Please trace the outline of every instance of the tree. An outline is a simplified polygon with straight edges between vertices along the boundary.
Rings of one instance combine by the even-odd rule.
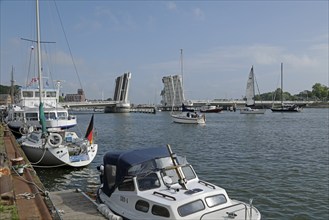
[[[329,88],[327,86],[323,85],[319,84],[321,83],[317,83],[312,86],[312,94],[317,98],[320,100],[327,100],[328,98]]]

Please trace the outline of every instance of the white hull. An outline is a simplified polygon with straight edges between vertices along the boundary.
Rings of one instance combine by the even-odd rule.
[[[77,121],[76,117],[72,117],[68,119],[60,119],[46,120],[46,127],[49,128],[56,128],[67,129],[76,126],[77,122]],[[25,122],[22,120],[16,120],[14,121],[10,121],[8,122],[8,126],[12,129],[18,129],[25,126],[28,127],[41,128],[41,126],[39,120],[37,121],[29,121]]]
[[[241,109],[240,112],[240,114],[264,114],[266,111],[266,109]]]
[[[153,194],[153,190],[151,193],[144,193],[140,196],[134,196],[128,197],[125,194],[124,197],[128,200],[130,204],[127,204],[125,208],[122,207],[122,201],[120,200],[122,193],[118,194],[117,195],[115,191],[110,198],[99,189],[99,197],[102,202],[112,211],[111,215],[117,217],[121,217],[121,219],[138,220],[151,220],[164,219],[163,217],[157,216],[150,213],[144,213],[140,211],[127,211],[130,210],[135,210],[134,206],[138,200],[148,201],[152,204],[161,204],[162,200],[167,200],[159,198]],[[179,216],[174,216],[170,215],[170,220],[227,220],[231,219],[242,220],[261,220],[261,214],[255,207],[243,202],[235,200],[231,200],[219,209],[219,207],[212,209],[206,208],[203,215],[200,218],[200,214],[190,215],[185,217]],[[233,213],[237,216],[234,218],[228,217],[228,213]],[[177,202],[177,207],[183,203]],[[174,195],[175,193],[170,194]],[[153,197],[153,199],[149,199]]]
[[[58,147],[54,147],[50,146],[46,140],[40,139],[36,142],[24,137],[21,142],[21,146],[25,154],[29,160],[32,165],[47,168],[63,166],[80,167],[86,166],[92,162],[97,154],[98,146],[97,144],[91,144],[89,145],[87,140],[78,140],[85,143],[80,145],[76,145],[72,142],[65,141],[66,138],[64,138],[62,143]],[[70,135],[70,134],[75,135],[75,132],[65,132],[66,137]],[[41,137],[39,134],[36,135]]]
[[[205,116],[203,114],[196,117],[189,117],[188,118],[187,113],[183,113],[179,114],[171,114],[171,116],[173,120],[173,122],[177,123],[186,124],[205,124],[206,120],[205,121]]]

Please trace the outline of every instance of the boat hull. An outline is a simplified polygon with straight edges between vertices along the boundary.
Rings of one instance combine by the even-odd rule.
[[[266,109],[241,109],[240,112],[240,114],[264,114],[266,111]]]
[[[98,146],[94,144],[87,154],[76,156],[69,156],[68,148],[45,148],[45,149],[37,147],[26,146],[22,145],[22,148],[25,154],[33,166],[43,167],[47,168],[48,167],[58,167],[62,166],[81,167],[89,165],[92,162],[96,155]]]
[[[292,107],[287,107],[271,108],[272,113],[273,112],[289,112],[287,113],[292,112],[290,113],[295,112],[300,112],[303,110],[297,106],[290,106]]]
[[[173,120],[173,122],[177,123],[186,124],[205,124],[206,121],[204,115],[200,115],[196,117],[189,117],[182,113],[183,114],[174,115],[173,113],[171,116]]]
[[[25,136],[18,140],[21,145],[21,147],[32,165],[34,166],[47,168],[65,166],[77,167],[81,167],[86,166],[91,163],[97,154],[98,146],[97,144],[90,144],[88,140],[84,140],[80,138],[78,138],[75,132],[65,132],[64,138],[59,141],[56,145],[48,139],[43,139],[40,132],[34,132],[30,134]],[[58,132],[54,136],[61,136]]]

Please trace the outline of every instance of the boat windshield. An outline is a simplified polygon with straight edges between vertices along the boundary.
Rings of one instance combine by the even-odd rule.
[[[179,179],[179,177],[175,168],[171,168],[169,169],[163,169],[161,172],[162,177],[164,182],[169,185],[172,185],[178,183]],[[181,167],[184,175],[186,179],[187,180],[191,180],[195,178],[196,178],[195,172],[194,172],[193,168],[189,165],[185,165]],[[169,178],[169,182],[168,180]]]

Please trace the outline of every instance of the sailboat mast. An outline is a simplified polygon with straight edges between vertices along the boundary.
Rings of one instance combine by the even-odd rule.
[[[283,63],[281,63],[281,106],[283,106]]]
[[[42,76],[41,57],[41,46],[40,29],[40,25],[39,4],[39,0],[36,0],[36,14],[37,42],[37,60],[38,58],[37,64],[38,68],[39,92],[39,102],[40,100],[39,107],[39,118],[42,129],[42,135],[44,138],[47,134],[46,129],[46,124],[43,106],[43,87]]]
[[[11,78],[11,104],[14,104],[14,81],[15,83],[14,78],[14,68],[12,65]]]
[[[180,61],[181,65],[181,69],[182,81],[182,86],[184,89],[183,85],[184,87],[183,80],[183,49],[180,49],[181,53],[180,60],[181,58],[181,63]]]
[[[39,84],[39,95],[40,105],[42,102],[42,98],[43,92],[42,83],[41,70],[42,72],[41,61],[41,53],[40,30],[39,7],[39,0],[36,0],[36,16],[37,40],[37,60]]]

